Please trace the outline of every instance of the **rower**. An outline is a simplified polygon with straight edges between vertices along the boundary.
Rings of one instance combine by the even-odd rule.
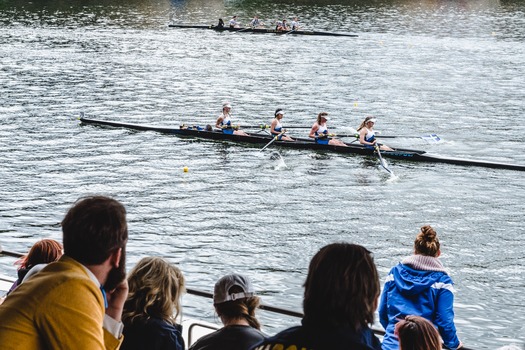
[[[280,21],[277,22],[276,26],[276,30],[279,31],[289,31],[290,29],[290,28],[285,18],[284,20],[283,18],[282,22]]]
[[[314,138],[316,143],[323,145],[348,146],[342,141],[338,139],[333,138],[328,132],[326,123],[328,120],[328,112],[322,112],[318,114],[316,122],[313,125],[310,132],[309,137]]]
[[[252,28],[256,28],[261,27],[265,24],[259,20],[258,16],[253,16],[255,17],[251,20],[250,25]]]
[[[385,145],[378,144],[375,138],[375,131],[372,129],[377,119],[371,116],[367,116],[357,129],[359,133],[359,140],[360,144],[364,145],[365,148],[370,149],[375,149],[378,145],[380,150],[387,151],[392,151],[393,149]]]
[[[300,25],[298,19],[298,17],[294,17],[291,23],[291,30],[295,31],[300,29]]]
[[[232,134],[244,136],[248,136],[245,132],[241,130],[236,130],[232,124],[231,119],[231,105],[228,101],[223,103],[222,114],[218,118],[216,122],[216,128],[221,129],[222,133],[227,134]]]
[[[229,23],[229,27],[232,28],[240,28],[240,24],[237,20],[237,16],[233,16],[230,20]]]
[[[284,111],[280,108],[278,108],[275,112],[274,116],[276,117],[271,121],[270,131],[271,135],[278,138],[276,139],[279,141],[295,141],[294,139],[286,135],[285,134],[287,130],[282,128],[282,126],[281,121],[284,116]]]

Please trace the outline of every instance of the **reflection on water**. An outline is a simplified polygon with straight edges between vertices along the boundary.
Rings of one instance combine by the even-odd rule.
[[[208,125],[217,119],[223,99],[232,101],[235,120],[243,125],[269,124],[277,105],[287,111],[285,124],[304,126],[290,131],[291,137],[303,137],[321,110],[329,111],[335,131],[357,126],[366,114],[378,116],[377,128],[385,134],[414,135],[437,133],[443,142],[431,144],[419,139],[394,139],[387,144],[425,150],[437,154],[524,164],[525,116],[525,32],[524,5],[518,1],[351,1],[180,1],[34,2],[4,1],[0,3],[0,37],[0,105],[0,241],[6,249],[22,251],[40,237],[60,238],[58,223],[71,203],[80,196],[97,192],[117,197],[128,207],[130,234],[130,267],[144,255],[160,255],[180,264],[192,288],[210,291],[217,277],[232,271],[249,274],[267,303],[291,309],[301,309],[302,286],[310,257],[324,244],[342,240],[363,244],[373,251],[380,274],[385,275],[393,264],[409,253],[418,227],[428,223],[436,227],[443,244],[443,259],[457,285],[456,310],[460,338],[473,349],[491,349],[517,340],[523,322],[525,245],[521,220],[525,191],[521,175],[517,172],[390,160],[388,164],[397,177],[393,182],[375,158],[299,150],[243,146],[222,142],[202,141],[152,133],[77,125],[80,111],[96,118],[176,127],[182,123]],[[256,13],[269,24],[277,19],[297,15],[307,29],[358,33],[358,38],[274,36],[167,28],[167,22],[208,24],[235,14],[245,23]],[[189,296],[185,301],[187,315],[213,320],[210,302]],[[262,315],[266,330],[271,333],[298,321]],[[13,263],[0,260],[1,272],[15,275]]]

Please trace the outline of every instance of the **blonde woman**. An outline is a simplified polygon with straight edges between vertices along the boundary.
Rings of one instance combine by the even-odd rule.
[[[184,341],[182,337],[182,327],[175,322],[181,311],[181,297],[185,290],[185,279],[179,268],[163,259],[156,257],[147,257],[140,260],[136,266],[132,269],[128,276],[129,292],[124,308],[122,318],[124,325],[124,341],[121,347],[122,350],[134,350],[144,349],[157,350],[164,349],[181,350],[185,349]]]
[[[357,130],[359,133],[359,142],[366,148],[370,149],[374,149],[378,145],[375,136],[375,132],[373,129],[374,125],[376,122],[376,118],[368,115],[360,125]],[[392,148],[385,145],[379,145],[380,150],[385,151],[392,151]]]
[[[379,313],[380,321],[386,331],[382,345],[382,350],[399,350],[399,343],[395,331],[396,324],[407,315],[414,315],[423,317],[432,322],[438,330],[446,347],[452,350],[456,350],[462,346],[457,336],[454,321],[454,313],[453,309],[454,291],[453,282],[439,258],[441,254],[440,243],[435,231],[430,225],[422,227],[414,242],[414,255],[407,257],[391,270],[387,278],[380,300]]]
[[[313,125],[310,131],[309,136],[310,138],[314,138],[317,144],[325,145],[344,146],[348,146],[344,142],[338,139],[334,138],[329,134],[327,126],[328,116],[328,112],[322,112],[318,114],[316,121]]]

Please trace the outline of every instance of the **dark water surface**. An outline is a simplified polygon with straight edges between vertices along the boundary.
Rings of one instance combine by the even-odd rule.
[[[223,99],[232,101],[235,119],[242,124],[268,123],[277,107],[285,108],[285,123],[310,126],[318,112],[326,109],[332,117],[329,124],[343,131],[345,126],[356,127],[367,114],[378,116],[377,128],[385,134],[414,135],[437,133],[444,142],[430,143],[416,139],[394,139],[388,143],[446,155],[525,164],[525,6],[522,2],[474,1],[393,1],[389,2],[303,1],[110,1],[44,2],[2,1],[0,10],[0,242],[7,250],[26,251],[37,238],[61,238],[58,223],[71,203],[82,195],[98,193],[115,196],[127,206],[130,224],[129,267],[145,255],[159,255],[180,264],[191,288],[211,291],[216,278],[235,270],[251,276],[265,303],[300,310],[303,284],[309,260],[322,245],[343,240],[363,244],[372,251],[382,276],[410,251],[419,226],[431,223],[440,234],[444,261],[456,283],[456,318],[459,335],[466,345],[478,349],[492,349],[509,343],[523,344],[525,317],[525,242],[523,224],[525,193],[523,172],[395,161],[389,163],[397,178],[391,178],[378,165],[377,159],[297,150],[279,150],[284,164],[258,148],[172,137],[158,134],[79,125],[76,119],[81,111],[91,117],[137,123],[177,126],[181,123],[212,123],[219,113]],[[211,24],[235,14],[246,24],[255,12],[267,23],[297,14],[307,29],[357,33],[359,38],[261,35],[167,28],[167,23]],[[213,321],[211,301],[187,296],[184,301],[186,315]],[[263,313],[264,329],[271,334],[298,321]],[[5,258],[0,261],[1,273],[15,276],[13,261]],[[299,136],[307,130],[293,130]]]

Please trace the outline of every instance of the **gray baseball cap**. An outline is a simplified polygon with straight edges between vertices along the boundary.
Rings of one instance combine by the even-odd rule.
[[[251,297],[255,295],[254,289],[249,279],[245,276],[238,274],[229,274],[219,279],[215,285],[213,298],[214,304],[218,304],[239,299]],[[235,286],[239,286],[242,292],[230,293],[230,289]]]

